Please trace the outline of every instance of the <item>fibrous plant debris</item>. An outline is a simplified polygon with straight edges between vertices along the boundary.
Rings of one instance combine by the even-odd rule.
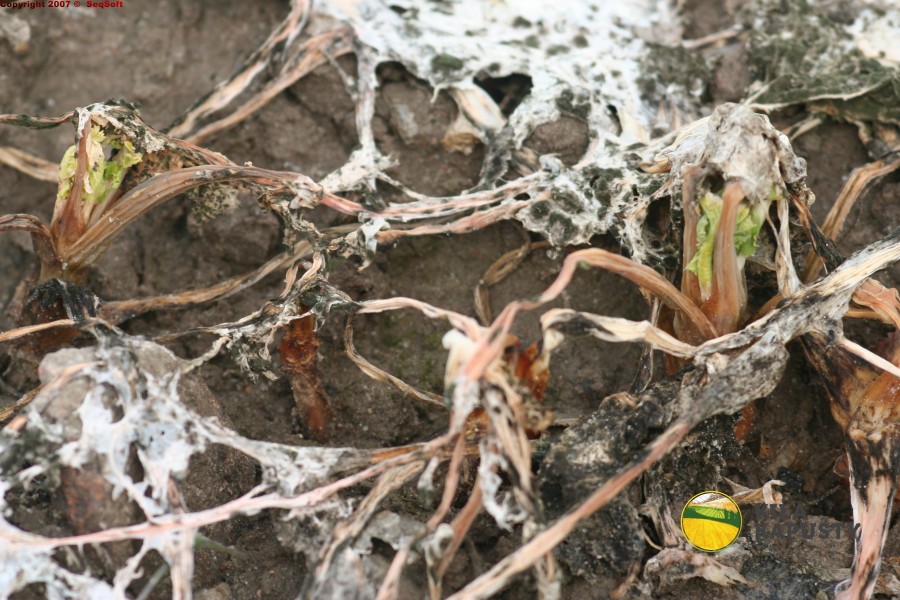
[[[299,597],[391,598],[402,595],[412,563],[422,575],[419,596],[487,599],[527,572],[534,594],[558,599],[568,578],[580,578],[610,597],[651,597],[695,578],[752,593],[761,583],[745,566],[761,542],[744,538],[718,556],[694,552],[677,531],[675,511],[694,493],[728,483],[740,503],[780,501],[772,477],[726,474],[725,450],[739,455],[745,433],[727,439],[704,428],[773,394],[788,364],[793,341],[801,341],[846,440],[854,520],[860,532],[852,565],[803,565],[819,577],[809,585],[835,587],[845,600],[900,590],[897,578],[877,580],[899,468],[896,408],[900,295],[872,278],[900,259],[900,228],[843,258],[832,243],[867,183],[899,167],[897,55],[888,35],[900,15],[892,4],[754,0],[741,7],[741,28],[686,42],[677,8],[665,0],[630,2],[410,2],[293,0],[287,17],[239,69],[165,129],[150,127],[132,103],[109,99],[54,117],[0,114],[0,124],[38,129],[74,125],[74,142],[55,165],[15,148],[0,148],[0,162],[41,180],[56,170],[58,186],[50,224],[28,213],[0,216],[0,231],[28,231],[40,264],[7,307],[15,327],[0,334],[9,351],[9,376],[35,387],[0,413],[0,595],[39,587],[48,598],[192,597],[197,548],[213,525],[267,511],[282,545],[305,556],[307,569]],[[251,272],[189,291],[105,302],[86,288],[89,272],[115,238],[153,209],[180,196],[190,197],[199,226],[251,197],[281,220],[281,251]],[[318,181],[295,171],[244,164],[202,146],[259,111],[299,79],[347,54],[355,57],[355,75],[340,71],[354,101],[357,144],[346,163]],[[520,249],[499,258],[478,284],[475,316],[402,295],[364,299],[338,287],[329,276],[343,262],[364,270],[387,245],[400,239],[475,231],[513,220],[530,233]],[[380,68],[394,62],[457,106],[442,147],[466,153],[483,146],[481,172],[474,187],[449,197],[425,196],[390,175],[396,161],[376,144],[375,121]],[[338,419],[317,367],[320,331],[331,321],[343,322],[346,356],[368,377],[393,386],[413,405],[444,410],[440,432],[412,443],[383,448],[329,447]],[[633,387],[608,397],[581,423],[554,422],[548,383],[564,345],[584,336],[645,347]],[[832,117],[856,124],[875,161],[852,176],[822,229],[812,219],[806,164],[764,113],[787,107],[811,113],[791,127],[800,136]],[[196,372],[224,352],[250,379],[287,377],[305,439],[299,446],[239,436]],[[353,340],[365,316],[413,310],[441,324],[445,350],[443,389],[423,389],[366,359]],[[136,315],[208,304],[246,289],[276,271],[284,275],[281,292],[236,321],[160,333],[153,342],[119,329]],[[589,277],[603,269],[637,286],[648,302],[645,320],[630,320],[557,305],[575,280]],[[746,46],[753,78],[743,102],[709,106],[703,90],[713,56],[690,51],[736,39]],[[511,301],[492,315],[489,292],[532,252],[545,248],[563,261],[551,284],[534,297]],[[65,531],[30,531],[19,523],[14,495],[39,483],[65,499]],[[585,123],[590,139],[585,153],[571,164],[528,147],[535,129],[566,117]],[[449,583],[454,561],[478,555],[470,541],[481,517],[518,542],[490,564],[473,566],[469,577]],[[895,329],[880,345],[845,338],[844,317],[870,318]],[[496,99],[478,82],[518,76],[530,81],[517,106]],[[190,358],[177,358],[160,343],[211,334],[214,340]],[[200,473],[231,483],[222,497],[209,497],[191,482]],[[541,310],[539,339],[519,336],[520,316]],[[668,465],[700,461],[710,468],[686,483]],[[401,109],[395,118],[408,135],[415,125]],[[340,215],[343,220],[323,227],[317,211]],[[666,372],[653,366],[660,351],[666,358]],[[606,248],[582,248],[604,235]],[[813,559],[780,555],[789,565]]]

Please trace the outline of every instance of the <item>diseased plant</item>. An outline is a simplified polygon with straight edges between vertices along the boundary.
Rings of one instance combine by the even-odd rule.
[[[839,584],[837,599],[842,600],[865,600],[873,594],[882,559],[882,551],[887,537],[900,467],[900,377],[896,370],[888,367],[900,367],[900,296],[894,288],[885,288],[873,280],[867,280],[853,296],[856,315],[874,318],[893,326],[894,330],[875,345],[886,363],[877,367],[859,357],[859,353],[833,343],[823,333],[810,333],[802,338],[805,353],[822,378],[834,418],[844,433],[850,468],[851,498],[856,533],[855,552],[850,579]],[[812,220],[807,210],[801,207],[799,211],[818,255],[832,268],[836,267],[839,256]],[[811,266],[809,270],[810,276],[818,270]]]
[[[786,139],[769,126],[767,120],[744,107],[720,107],[709,120],[707,141],[698,157],[694,146],[686,153],[677,143],[663,152],[648,170],[664,171],[680,165],[685,177],[681,185],[684,226],[681,294],[675,291],[656,273],[604,252],[591,260],[599,251],[583,251],[569,256],[623,275],[664,302],[674,312],[673,331],[678,339],[695,345],[745,328],[749,318],[743,269],[746,258],[754,254],[763,221],[769,220],[770,203],[778,202],[780,226],[772,225],[776,240],[777,255],[770,262],[776,266],[781,292],[756,315],[764,318],[779,303],[798,292],[799,277],[792,272],[788,217],[788,198],[813,242],[813,249],[835,270],[839,257],[809,216],[808,204],[812,196],[803,181],[805,165],[793,156]],[[840,600],[865,600],[873,593],[900,469],[898,394],[900,387],[900,294],[871,280],[863,280],[853,294],[853,316],[873,317],[897,328],[882,344],[885,360],[849,342],[838,343],[816,329],[802,336],[809,360],[825,380],[832,411],[847,440],[854,519],[859,528],[851,579],[838,586]],[[580,321],[598,333],[610,328],[595,317],[581,315]],[[660,345],[674,356],[694,354],[669,342]],[[545,328],[574,320],[575,314],[545,322]],[[666,447],[682,439],[680,435],[666,440]],[[721,195],[710,189],[710,185],[723,185]],[[846,212],[845,203],[839,203],[834,209]],[[751,419],[753,414],[745,411],[743,419]],[[809,276],[815,273],[812,261]]]
[[[542,598],[560,597],[562,574],[553,549],[681,443],[704,419],[738,412],[774,390],[788,359],[787,343],[801,338],[813,365],[826,379],[833,412],[847,439],[855,518],[861,527],[851,579],[842,587],[842,599],[868,598],[874,587],[898,469],[895,404],[900,355],[894,338],[887,339],[885,358],[844,339],[839,323],[844,316],[874,318],[900,327],[898,295],[870,278],[900,258],[900,231],[843,260],[827,242],[866,182],[900,165],[891,157],[852,177],[823,234],[811,220],[805,167],[783,135],[749,105],[723,104],[709,117],[655,141],[651,135],[702,115],[698,92],[668,81],[647,59],[654,47],[635,35],[622,45],[623,33],[646,25],[646,15],[626,3],[548,5],[539,24],[526,20],[515,3],[493,4],[481,38],[489,53],[447,22],[484,8],[473,0],[407,9],[378,2],[313,3],[293,0],[288,16],[241,68],[186,112],[166,134],[152,128],[124,101],[96,104],[53,119],[0,114],[0,123],[41,128],[73,122],[76,141],[52,170],[35,157],[0,148],[0,161],[60,183],[50,225],[30,215],[0,216],[0,229],[31,232],[41,267],[12,306],[20,327],[0,334],[0,343],[53,333],[35,348],[38,357],[87,331],[96,344],[49,355],[40,366],[41,385],[0,414],[8,423],[0,436],[0,509],[6,509],[6,491],[58,473],[70,497],[118,498],[136,512],[132,521],[55,538],[24,531],[0,512],[0,594],[40,581],[51,595],[124,595],[139,578],[143,559],[154,550],[170,565],[173,598],[190,598],[195,532],[212,524],[269,509],[281,541],[308,557],[302,597],[396,597],[410,556],[422,555],[431,598],[443,598],[450,566],[483,509],[500,528],[520,534],[523,544],[449,596],[466,599],[491,597],[529,568]],[[101,303],[83,285],[89,268],[120,232],[152,208],[187,193],[203,216],[215,216],[237,190],[253,192],[283,223],[283,250],[253,272],[198,290]],[[632,390],[603,400],[614,415],[654,414],[645,438],[611,451],[611,440],[597,440],[594,456],[608,468],[586,497],[553,522],[546,515],[533,468],[540,437],[552,423],[552,407],[543,401],[554,351],[576,334],[645,346],[645,360]],[[351,51],[357,58],[355,76],[344,75],[356,103],[357,146],[346,164],[317,183],[299,174],[241,165],[196,144],[243,120],[312,69]],[[378,248],[404,237],[471,232],[510,218],[547,238],[506,254],[489,268],[476,290],[476,318],[406,297],[357,300],[335,287],[327,278],[334,261],[355,256],[365,267]],[[443,145],[465,151],[482,142],[487,155],[477,187],[451,197],[432,197],[412,191],[385,172],[392,160],[375,145],[374,124],[378,64],[398,60],[436,90],[447,90],[459,110]],[[362,372],[423,404],[446,410],[446,428],[427,440],[388,448],[331,448],[324,445],[336,416],[318,379],[316,326],[343,312],[345,353]],[[306,435],[320,445],[290,445],[251,440],[186,405],[189,374],[224,349],[247,371],[288,377]],[[443,343],[448,352],[443,390],[421,390],[366,360],[353,344],[357,316],[410,309],[447,325]],[[283,269],[282,292],[237,321],[164,334],[157,341],[204,332],[216,338],[201,356],[180,360],[155,343],[120,332],[114,325],[147,311],[189,306],[225,297]],[[638,322],[559,307],[542,313],[541,339],[529,344],[511,334],[519,316],[557,301],[582,267],[601,267],[638,285],[652,307],[648,320]],[[209,510],[191,512],[180,498],[191,457],[221,446],[258,466],[258,486]],[[566,255],[552,284],[534,298],[510,302],[493,316],[488,291],[535,249],[551,246],[558,251],[612,233],[622,252],[581,248]],[[667,523],[668,505],[649,506],[663,546],[650,562],[728,585],[747,582],[735,569],[687,549]],[[585,120],[593,137],[584,158],[570,166],[525,146],[535,127],[564,113]],[[132,553],[108,580],[67,568],[54,559],[57,549],[132,540]],[[474,80],[485,72],[533,75],[533,91],[509,116]],[[417,478],[422,497],[438,499],[418,517],[385,509],[386,501]],[[746,265],[753,261],[774,296],[759,308],[748,300]],[[359,220],[320,230],[305,215],[319,205]],[[815,246],[803,278],[796,273],[798,219]],[[652,356],[662,350],[675,377],[653,382]],[[376,539],[395,551],[388,566],[369,560]],[[593,28],[591,44],[569,46],[573,26]],[[771,482],[744,494],[743,500],[772,498]],[[663,204],[667,209],[659,233],[648,215]],[[404,197],[388,203],[378,193],[385,185]],[[841,92],[818,90],[831,109]],[[639,154],[659,151],[642,172]],[[879,87],[886,81],[883,69],[872,69]],[[681,43],[680,52],[708,42]],[[829,270],[819,280],[819,256]],[[622,595],[638,575],[630,571]]]

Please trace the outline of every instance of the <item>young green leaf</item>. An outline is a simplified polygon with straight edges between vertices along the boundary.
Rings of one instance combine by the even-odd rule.
[[[128,168],[141,162],[142,154],[135,151],[133,144],[127,140],[123,142],[113,139],[108,141],[99,126],[92,126],[90,137],[87,142],[88,165],[83,184],[83,201],[97,205],[104,201],[108,195],[119,187]],[[77,146],[73,145],[65,153],[59,167],[59,183],[57,199],[62,200],[68,197],[73,186],[77,164]],[[116,156],[110,161],[106,161],[104,145],[118,149]]]
[[[712,291],[714,268],[714,255],[716,234],[722,214],[723,200],[720,196],[707,192],[700,201],[701,216],[697,224],[697,237],[698,245],[696,253],[687,266],[687,269],[698,277],[703,298],[708,298]],[[757,211],[753,211],[748,205],[742,202],[738,209],[734,234],[734,249],[738,257],[747,257],[755,252],[757,240],[763,219]]]

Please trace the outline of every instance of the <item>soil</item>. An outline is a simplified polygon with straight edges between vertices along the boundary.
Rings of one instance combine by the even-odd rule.
[[[231,72],[265,39],[287,10],[283,0],[183,2],[127,2],[126,10],[19,12],[33,30],[27,50],[17,54],[0,40],[5,59],[0,75],[0,112],[53,115],[115,96],[141,103],[144,120],[161,129]],[[774,477],[790,482],[785,497],[823,519],[850,520],[847,482],[833,471],[843,443],[815,377],[796,354],[775,394],[759,402],[756,427],[744,446],[733,440],[734,416],[708,421],[657,473],[680,473],[681,485],[671,484],[673,506],[714,480],[710,470],[753,488]],[[197,222],[186,198],[167,203],[140,220],[116,241],[90,273],[88,287],[103,300],[127,299],[202,286],[251,270],[279,250],[279,223],[247,197],[236,209],[208,222]],[[254,116],[205,144],[239,163],[297,171],[318,179],[344,163],[356,144],[353,103],[335,66],[328,64],[297,83]],[[352,261],[335,267],[329,279],[356,300],[406,295],[475,317],[473,290],[492,261],[532,239],[517,225],[506,223],[470,234],[406,239],[379,250],[374,262],[362,271]],[[421,193],[454,194],[477,184],[484,152],[479,147],[469,155],[446,152],[440,141],[456,114],[455,104],[396,65],[382,65],[374,129],[378,146],[399,160],[391,176]],[[446,411],[414,403],[394,388],[367,378],[343,353],[343,320],[333,318],[322,327],[319,368],[335,416],[328,444],[376,448],[424,440],[446,427]],[[205,535],[245,552],[242,559],[211,550],[198,550],[194,584],[198,599],[296,598],[306,572],[305,558],[281,545],[274,534],[273,514],[237,518]],[[638,371],[640,350],[582,337],[555,354],[545,400],[560,421],[585,424],[606,396],[629,388]],[[203,382],[220,406],[217,414],[247,438],[303,444],[290,385],[284,380],[251,379],[225,354],[200,369]],[[359,351],[376,365],[425,390],[441,393],[446,352],[440,343],[445,327],[411,311],[359,317],[354,337]],[[793,148],[808,161],[809,185],[817,197],[813,215],[822,220],[851,170],[869,160],[853,125],[828,122],[797,140]],[[811,597],[824,588],[821,578],[779,576],[779,552],[748,561],[742,575],[763,584],[726,589],[698,579],[661,583],[651,596],[657,599]],[[279,294],[283,281],[274,275],[245,292],[201,308],[148,314],[123,324],[125,332],[147,336],[236,320]],[[568,575],[564,598],[594,598],[598,589],[613,591],[627,574],[629,561],[648,559],[653,550],[642,542],[593,571],[588,567],[604,550],[604,520],[590,522],[590,545],[560,551]],[[583,271],[554,307],[571,306],[593,313],[643,320],[649,311],[640,293],[611,274]],[[846,255],[889,232],[900,219],[900,179],[895,175],[872,187],[853,210],[838,246]],[[449,592],[516,547],[521,534],[502,532],[484,515],[476,523],[469,552],[461,552],[446,581]],[[61,535],[74,529],[56,490],[50,486],[8,496],[20,527],[49,535]],[[533,297],[554,279],[562,262],[559,253],[533,251],[510,277],[490,290],[494,310],[512,300]],[[56,186],[0,167],[0,213],[28,212],[49,221]],[[586,124],[570,116],[537,129],[525,144],[540,153],[557,153],[570,164],[580,157],[589,140]],[[35,264],[26,235],[0,236],[0,310],[8,304],[17,285],[32,274]],[[741,98],[747,81],[746,55],[739,43],[724,48],[708,93],[712,103]],[[16,146],[55,161],[71,143],[70,127],[47,131],[0,129],[0,145]],[[215,501],[237,496],[253,483],[252,473],[232,489],[221,485],[231,474],[200,468],[187,497],[188,509],[206,508],[203,490],[217,490]],[[685,2],[689,37],[700,37],[729,26],[735,18],[717,2]],[[177,355],[194,357],[208,348],[209,338],[197,334],[166,344]],[[549,492],[548,503],[556,515],[589,492],[576,485],[560,498]],[[515,332],[526,344],[538,339],[537,313],[522,317]],[[425,596],[424,580],[411,576],[404,589],[415,597]],[[531,597],[530,579],[500,597]],[[11,402],[24,390],[0,387],[0,404]],[[340,223],[341,218],[323,211],[314,216],[321,225]],[[848,327],[851,336],[881,329],[875,324]],[[631,534],[647,528],[637,513],[630,515]],[[775,123],[797,121],[801,113],[773,115]],[[354,59],[341,58],[336,65],[353,75]],[[15,597],[40,598],[43,590],[34,586]],[[887,286],[900,283],[896,269],[881,279]],[[168,598],[167,579],[151,597]],[[598,238],[595,245],[613,249],[612,240]],[[159,563],[158,557],[145,565],[151,574]],[[0,366],[7,367],[11,357],[0,355]]]

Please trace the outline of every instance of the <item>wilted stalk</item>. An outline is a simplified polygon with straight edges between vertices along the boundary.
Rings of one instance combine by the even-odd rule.
[[[877,370],[838,346],[829,343],[819,333],[803,337],[806,354],[824,379],[833,416],[844,432],[850,466],[851,500],[856,528],[855,553],[850,579],[838,585],[837,600],[866,600],[872,595],[882,559],[882,552],[890,524],[890,515],[900,468],[900,380],[892,374]],[[891,349],[886,356],[894,365],[900,365],[900,338],[896,332],[890,337]]]
[[[867,599],[872,595],[880,567],[882,551],[890,524],[890,515],[900,469],[900,413],[897,408],[900,397],[900,379],[888,372],[874,367],[843,347],[830,342],[822,334],[809,334],[801,338],[806,355],[823,380],[833,416],[844,433],[850,468],[851,498],[856,534],[854,559],[850,579],[838,585],[838,600]],[[886,288],[873,279],[867,279],[856,289],[848,315],[877,319],[894,326],[894,331],[881,344],[884,358],[895,366],[900,366],[900,296],[895,288]],[[805,205],[794,201],[797,213],[812,242],[815,256],[833,271],[843,260],[831,241],[819,228]],[[817,264],[811,258],[807,264]]]

